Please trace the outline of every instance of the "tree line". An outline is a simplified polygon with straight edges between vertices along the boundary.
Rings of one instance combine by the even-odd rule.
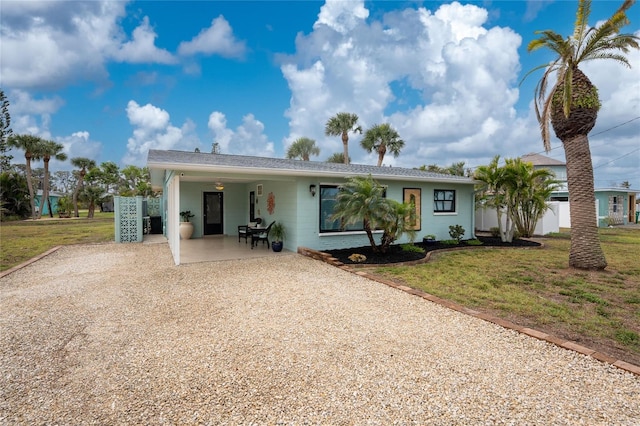
[[[83,157],[70,158],[70,163],[75,169],[71,171],[57,171],[52,174],[49,169],[50,160],[67,161],[68,157],[63,151],[63,145],[34,135],[24,134],[13,134],[10,126],[11,120],[8,110],[9,102],[1,89],[0,91],[0,217],[4,219],[10,217],[40,219],[47,205],[49,216],[54,217],[50,194],[53,191],[63,195],[58,201],[57,206],[58,213],[79,218],[79,206],[88,209],[87,217],[92,218],[96,208],[114,195],[130,196],[141,195],[146,196],[152,194],[148,169],[130,165],[120,169],[113,161],[104,162],[99,165],[92,159]],[[25,164],[12,164],[13,156],[7,154],[8,148],[15,148],[24,152]],[[43,162],[43,167],[32,168],[33,162]],[[36,207],[36,198],[41,202]],[[39,191],[43,192],[41,196],[37,197]]]

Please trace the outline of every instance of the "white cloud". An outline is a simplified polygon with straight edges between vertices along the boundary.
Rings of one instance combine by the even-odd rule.
[[[377,123],[390,122],[398,131],[407,144],[399,158],[385,157],[385,163],[412,166],[435,163],[443,165],[466,158],[470,161],[477,155],[492,157],[495,153],[512,151],[518,143],[507,138],[516,119],[515,106],[519,94],[516,85],[520,69],[518,53],[521,37],[508,28],[486,27],[487,11],[476,6],[454,3],[441,6],[433,12],[423,8],[399,10],[387,13],[378,21],[367,22],[368,14],[362,1],[325,3],[311,34],[297,36],[295,56],[284,61],[281,70],[292,93],[287,114],[291,131],[284,144],[302,135],[317,139],[323,159],[341,150],[340,138],[326,138],[323,133],[325,121],[338,112],[346,111],[358,114],[364,129]],[[359,146],[360,136],[351,135],[349,144],[352,161],[371,163],[372,159]]]
[[[170,64],[178,62],[171,53],[155,46],[156,34],[149,23],[149,19],[145,17],[129,39],[120,26],[120,21],[125,15],[126,2],[105,1],[84,2],[50,1],[3,2],[2,31],[2,59],[0,69],[5,87],[20,88],[42,88],[61,87],[70,82],[89,80],[104,82],[109,76],[105,65],[111,60],[134,63],[155,63]]]
[[[164,49],[160,49],[154,45],[157,35],[149,23],[149,18],[145,16],[141,25],[134,29],[132,40],[123,43],[113,55],[113,58],[121,62],[138,63],[150,63],[173,64],[177,62],[171,53]]]
[[[318,29],[321,25],[325,25],[334,30],[341,33],[345,33],[353,29],[368,17],[369,13],[361,1],[327,0],[325,4],[322,6],[316,22],[313,27]]]
[[[188,56],[200,53],[207,55],[217,54],[226,57],[240,58],[244,56],[246,50],[245,43],[236,40],[233,34],[232,28],[222,15],[212,20],[211,26],[203,30],[195,37],[191,41],[179,43],[178,52],[181,55]]]
[[[15,88],[48,87],[57,87],[78,79],[99,81],[106,78],[105,56],[119,44],[119,29],[116,23],[125,13],[125,2],[44,2],[3,2],[2,33],[2,60],[0,66],[0,72],[3,77],[3,85]]]
[[[102,149],[102,144],[99,142],[91,140],[89,131],[79,131],[67,136],[56,138],[56,142],[61,143],[64,147],[64,151],[67,155],[69,160],[76,157],[81,157],[93,159],[96,159],[100,157]],[[69,162],[52,162],[51,166],[52,170],[65,169],[69,170]]]
[[[14,134],[33,134],[47,139],[51,139],[50,126],[51,116],[57,112],[64,104],[64,100],[57,96],[49,98],[34,99],[28,92],[21,90],[11,90],[7,95],[10,100],[9,112],[11,116],[11,127]]]
[[[209,116],[208,126],[213,134],[213,143],[217,142],[220,146],[222,154],[228,154],[251,155],[271,157],[274,155],[274,145],[264,133],[264,125],[251,114],[248,114],[243,117],[242,123],[234,130],[228,128],[226,116],[222,112],[214,111]]]
[[[169,112],[150,104],[140,106],[137,102],[129,100],[126,110],[129,121],[134,127],[133,135],[128,138],[127,153],[123,159],[123,164],[143,166],[146,162],[147,153],[149,149],[168,149],[189,150],[201,144],[195,133],[195,124],[188,119],[181,128],[171,125]]]

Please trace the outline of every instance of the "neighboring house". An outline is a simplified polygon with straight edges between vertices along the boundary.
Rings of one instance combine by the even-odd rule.
[[[40,211],[42,208],[42,216],[49,215],[49,204],[45,202],[43,206],[42,204],[43,190],[37,190],[37,194],[35,196],[35,204],[36,210]],[[56,214],[58,210],[58,200],[66,195],[62,193],[55,192],[50,190],[49,195],[49,199],[51,204],[51,208],[54,214]]]
[[[427,234],[434,234],[439,239],[449,239],[449,226],[459,224],[465,228],[467,238],[472,238],[474,229],[474,180],[467,177],[445,175],[405,168],[319,162],[272,158],[162,150],[149,150],[147,165],[150,171],[153,190],[163,192],[162,216],[164,223],[164,231],[175,259],[179,259],[179,212],[189,210],[193,214],[194,238],[210,235],[237,235],[238,226],[245,225],[260,216],[266,226],[274,221],[282,222],[286,228],[285,249],[295,251],[299,246],[322,250],[363,246],[368,244],[365,232],[356,225],[343,230],[339,221],[331,220],[338,187],[350,177],[369,175],[387,187],[386,196],[397,201],[415,201],[417,213],[415,227],[418,239]],[[398,242],[407,242],[405,236]],[[382,234],[377,232],[376,239]]]
[[[639,191],[635,189],[619,188],[595,188],[594,190],[596,201],[597,219],[599,227],[605,227],[611,225],[623,225],[635,222],[636,214],[636,196]],[[561,181],[561,187],[550,196],[550,201],[558,201],[561,203],[559,211],[559,215],[560,227],[570,227],[570,221],[569,216],[570,212],[568,204],[569,196],[567,184],[566,167],[566,163],[538,154],[528,154],[521,157],[522,160],[533,164],[534,168],[545,168],[555,172],[557,180]]]

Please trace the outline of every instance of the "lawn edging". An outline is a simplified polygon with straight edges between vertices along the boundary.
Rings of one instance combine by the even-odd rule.
[[[419,297],[448,308],[518,332],[548,343],[589,356],[601,362],[607,363],[640,377],[640,366],[623,361],[579,344],[573,341],[564,339],[527,327],[521,326],[507,320],[474,310],[461,305],[425,292],[363,270],[363,266],[370,267],[379,267],[383,265],[346,265],[328,253],[304,247],[298,247],[298,253],[307,257],[322,261],[330,265],[374,281]],[[426,257],[417,261],[394,264],[392,266],[406,266],[415,265],[427,262],[433,253],[450,250],[446,249],[428,252]]]
[[[0,278],[2,278],[33,263],[53,253],[63,246],[56,246],[20,264],[1,272],[0,273]]]

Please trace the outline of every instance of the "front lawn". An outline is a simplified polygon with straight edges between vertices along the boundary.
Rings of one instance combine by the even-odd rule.
[[[640,366],[640,252],[640,229],[613,228],[600,230],[602,246],[609,264],[605,271],[582,271],[568,268],[569,240],[565,234],[538,239],[545,244],[545,249],[524,249],[466,250],[436,254],[429,263],[416,266],[381,267],[376,269],[376,273],[437,296],[559,337],[569,339],[623,360]]]
[[[96,243],[114,241],[114,213],[106,213],[96,212],[93,219],[86,219],[86,212],[80,212],[80,218],[55,219],[45,218],[35,221],[31,220],[7,222],[0,222],[0,272],[8,269],[34,257],[56,246],[62,245]]]

